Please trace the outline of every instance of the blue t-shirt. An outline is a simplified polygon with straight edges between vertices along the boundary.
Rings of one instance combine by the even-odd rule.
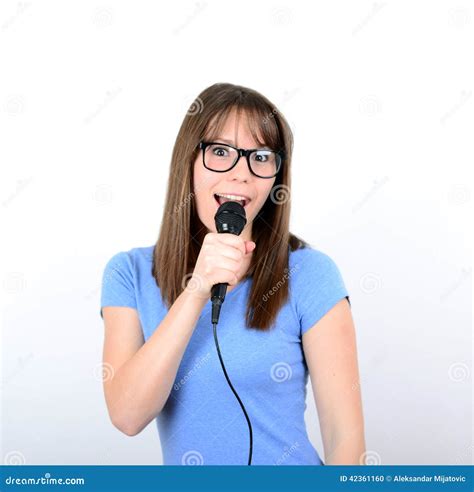
[[[253,448],[252,465],[319,465],[323,463],[308,437],[304,419],[308,370],[302,347],[301,336],[341,299],[349,297],[341,275],[334,261],[324,253],[311,247],[290,252],[289,267],[285,281],[289,282],[289,300],[280,310],[273,327],[267,332],[246,328],[245,313],[251,278],[245,279],[227,294],[221,310],[217,331],[220,350],[228,375],[248,414],[253,429]],[[227,383],[218,356],[214,340],[211,319],[211,304],[210,299],[203,309],[183,357],[172,389],[166,404],[156,419],[165,465],[201,464],[206,465],[247,465],[249,449],[249,428],[241,407]],[[153,246],[136,248],[115,254],[106,264],[102,282],[101,306],[127,306],[137,310],[146,343],[168,312],[152,274]]]

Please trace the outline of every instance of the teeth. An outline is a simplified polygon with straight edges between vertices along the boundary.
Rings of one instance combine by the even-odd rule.
[[[244,197],[235,195],[226,194],[216,193],[217,196],[219,196],[227,198],[231,200],[238,201],[242,201],[244,204],[245,205],[247,201],[248,200]]]

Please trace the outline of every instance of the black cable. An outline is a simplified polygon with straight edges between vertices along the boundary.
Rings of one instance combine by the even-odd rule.
[[[219,347],[216,330],[217,323],[213,323],[213,328],[214,338],[219,358],[222,368],[228,384],[236,397],[243,411],[249,427],[250,443],[248,465],[251,465],[253,445],[253,438],[252,427],[248,415],[242,402],[234,388],[231,383],[226,371]]]

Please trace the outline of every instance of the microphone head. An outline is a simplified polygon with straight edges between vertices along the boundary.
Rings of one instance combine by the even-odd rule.
[[[247,222],[244,208],[240,203],[233,201],[227,201],[220,205],[214,217],[216,228],[218,233],[231,233],[239,236]]]

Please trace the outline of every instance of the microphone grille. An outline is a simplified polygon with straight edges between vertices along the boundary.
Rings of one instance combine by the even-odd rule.
[[[215,215],[215,220],[216,228],[218,233],[226,232],[231,233],[239,236],[247,222],[246,217],[245,209],[240,203],[233,201],[223,202],[218,209]]]

